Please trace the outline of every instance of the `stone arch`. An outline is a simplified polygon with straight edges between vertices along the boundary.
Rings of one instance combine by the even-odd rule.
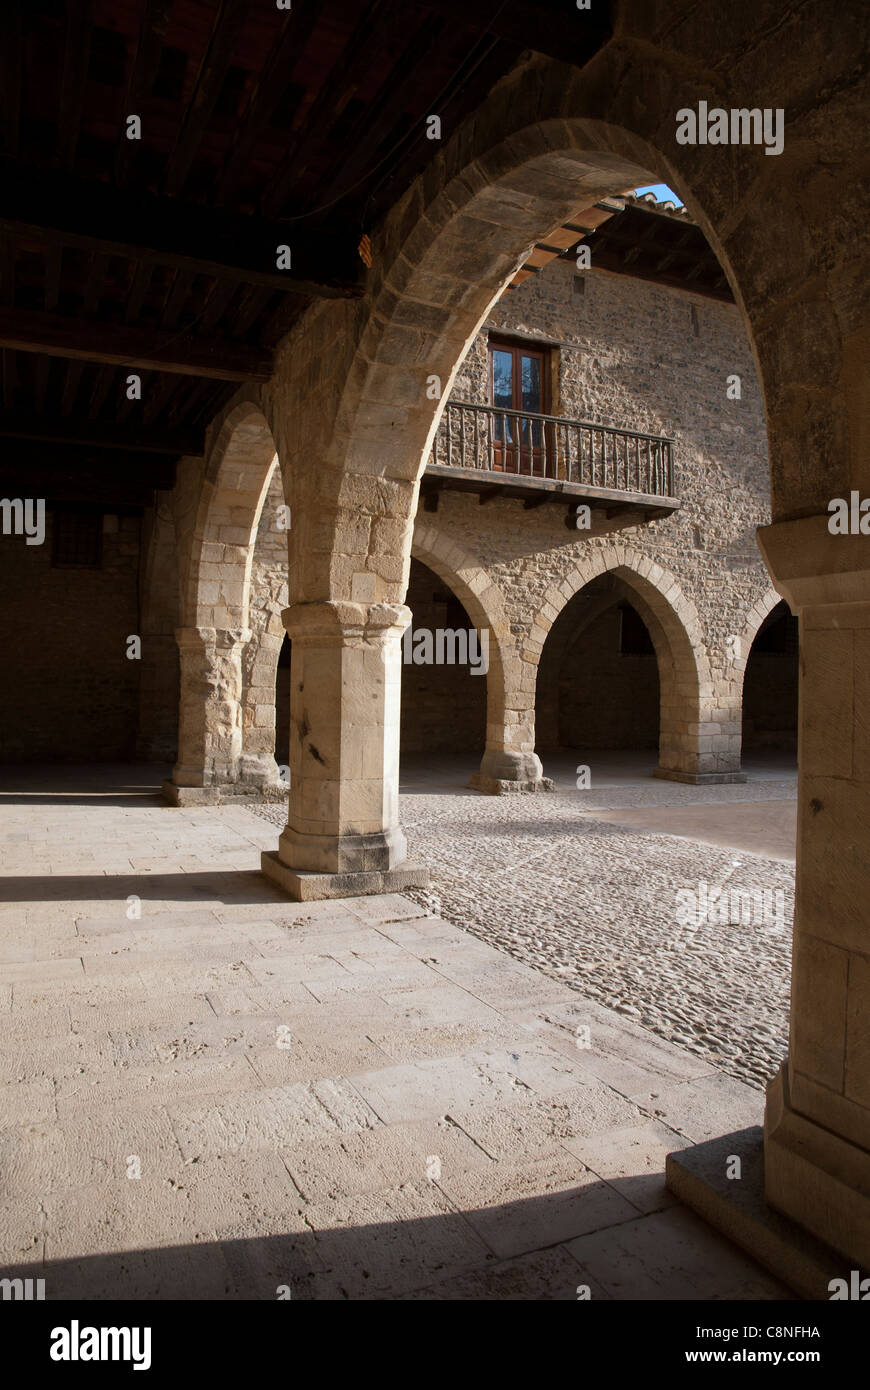
[[[278,457],[270,427],[262,411],[253,401],[243,400],[233,405],[215,424],[206,457],[189,547],[189,559],[183,579],[181,613],[189,626],[244,630],[248,627],[251,568],[257,529]]]
[[[287,605],[288,587],[288,552],[286,532],[275,525],[278,507],[283,504],[282,480],[276,456],[270,469],[259,512],[251,560],[251,575],[249,583],[248,627],[252,635],[242,649],[242,690],[241,695],[242,749],[240,763],[240,780],[246,784],[254,783],[270,795],[281,795],[276,758],[276,721],[288,719],[288,708],[278,704],[276,682],[279,658],[285,634],[281,615]]]
[[[782,596],[771,586],[749,611],[743,630],[738,635],[738,648],[739,654],[732,663],[738,688],[742,688],[743,679],[747,660],[756,636],[766,618],[783,600]]]
[[[537,666],[552,624],[575,594],[602,574],[611,573],[627,586],[652,638],[658,660],[660,691],[659,775],[690,781],[717,779],[733,771],[722,755],[731,751],[713,741],[723,737],[714,715],[713,683],[698,613],[671,573],[631,546],[601,548],[579,560],[561,583],[552,585],[545,595],[526,644]]]
[[[306,368],[328,346],[337,358],[322,386],[333,395],[329,411],[313,400],[319,459],[318,496],[332,512],[339,545],[305,544],[310,557],[304,598],[399,602],[406,579],[417,479],[457,368],[476,329],[531,247],[586,201],[657,178],[677,186],[720,258],[744,315],[767,399],[775,513],[806,509],[810,493],[820,503],[846,470],[845,405],[839,385],[825,401],[814,387],[819,369],[816,321],[784,293],[786,285],[820,296],[820,249],[832,241],[830,226],[805,204],[814,234],[791,211],[794,172],[756,146],[677,146],[675,112],[708,97],[711,71],[702,36],[693,33],[679,62],[651,61],[650,44],[660,45],[641,16],[622,16],[618,40],[604,47],[581,72],[535,54],[504,78],[372,235],[374,260],[367,303],[337,310],[320,305],[306,320],[301,371],[287,374],[280,387],[311,380]],[[717,66],[717,98],[724,106],[785,105],[785,96],[767,85],[756,94],[757,69],[737,55],[726,71]],[[803,383],[801,410],[818,414],[818,473],[795,457],[794,412],[788,392]],[[834,364],[830,379],[841,381],[842,332],[836,304],[823,295],[818,307],[824,358]],[[795,159],[814,168],[820,134],[794,117]],[[861,144],[856,113],[838,99],[839,116]],[[858,206],[844,215],[855,234],[861,234]],[[773,309],[770,281],[783,291]],[[440,384],[440,400],[431,400],[433,379]]]
[[[750,658],[755,640],[768,616],[781,604],[790,611],[787,601],[771,586],[750,610],[743,630],[738,636],[738,647],[739,655],[731,664],[732,678],[734,683],[735,697],[740,718],[741,753],[743,749],[744,708],[746,701],[746,677]],[[781,687],[778,692],[781,698],[783,692]]]
[[[852,1260],[870,1260],[870,1119],[866,1061],[847,1023],[870,1008],[866,952],[870,856],[863,828],[869,784],[860,732],[867,725],[868,567],[863,537],[827,533],[828,499],[866,488],[867,183],[863,173],[867,84],[865,7],[846,0],[832,29],[824,5],[783,8],[762,0],[733,31],[691,10],[615,5],[613,37],[581,69],[525,54],[465,122],[371,237],[373,266],[365,298],[353,304],[319,304],[297,325],[263,394],[280,453],[308,460],[304,478],[293,477],[294,503],[304,501],[303,523],[291,532],[295,601],[288,622],[305,647],[291,723],[292,788],[287,829],[264,867],[299,897],[376,890],[416,883],[397,816],[398,654],[420,472],[459,362],[490,306],[531,248],[583,203],[641,183],[664,181],[678,190],[720,259],[745,319],[766,402],[774,521],[758,537],[774,582],[802,623],[800,816],[790,1059],[769,1091],[763,1142],[767,1201]],[[675,117],[712,99],[725,109],[772,109],[786,114],[785,155],[754,144],[676,146]],[[691,647],[680,674],[712,702]],[[441,386],[438,402],[426,396],[434,377]],[[815,59],[809,90],[806,53]]]
[[[534,670],[520,657],[512,640],[504,596],[475,554],[441,533],[435,525],[417,522],[412,541],[411,556],[423,562],[447,584],[464,606],[476,628],[489,631],[489,667],[487,675],[487,712],[486,745],[480,772],[472,780],[472,785],[483,791],[533,790],[540,781],[541,769],[534,752]]]
[[[179,580],[181,625],[176,631],[180,660],[178,761],[164,790],[176,804],[218,799],[234,790],[252,791],[275,781],[274,757],[244,756],[242,704],[243,690],[243,651],[252,634],[249,626],[250,586],[255,541],[263,506],[278,459],[268,421],[253,400],[236,400],[213,422],[189,523],[182,538]]]

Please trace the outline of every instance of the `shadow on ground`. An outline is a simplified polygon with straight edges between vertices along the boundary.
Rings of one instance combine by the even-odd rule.
[[[615,1194],[610,1184],[597,1180],[578,1188],[470,1211],[446,1211],[431,1216],[401,1219],[402,1189],[355,1200],[383,1209],[395,1206],[395,1218],[382,1222],[241,1239],[223,1238],[159,1249],[140,1249],[44,1263],[30,1262],[2,1270],[3,1278],[44,1279],[46,1300],[275,1300],[282,1296],[297,1300],[576,1300],[581,1297],[610,1300],[790,1299],[792,1294],[686,1209],[676,1205],[653,1215],[600,1229],[601,1203]],[[649,1200],[650,1174],[619,1179],[620,1194]]]

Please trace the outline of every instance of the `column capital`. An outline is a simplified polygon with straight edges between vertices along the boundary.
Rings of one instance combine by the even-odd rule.
[[[807,607],[870,602],[870,537],[852,534],[832,534],[827,527],[830,517],[827,513],[771,524],[757,529],[757,540],[775,588],[786,600],[795,613]]]
[[[174,634],[179,649],[204,649],[208,647],[227,648],[247,644],[252,636],[252,630],[248,628],[240,628],[228,629],[208,627],[176,628]]]
[[[347,639],[386,639],[400,636],[411,621],[411,610],[403,604],[375,603],[370,604],[340,600],[295,603],[283,610],[281,615],[284,626],[292,640],[325,639],[341,642]]]

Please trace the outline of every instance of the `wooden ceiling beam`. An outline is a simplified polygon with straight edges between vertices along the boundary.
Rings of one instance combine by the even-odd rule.
[[[328,141],[329,133],[364,80],[372,63],[377,61],[397,24],[397,15],[389,0],[376,0],[365,8],[359,22],[348,38],[340,59],[318,92],[303,122],[288,139],[279,172],[265,192],[260,203],[265,216],[276,216],[282,211],[292,190],[306,169],[310,167]]]
[[[137,425],[125,426],[117,424],[40,416],[11,412],[0,412],[0,437],[78,447],[131,451],[141,453],[198,457],[202,455],[204,444],[204,432],[179,428],[150,430]]]
[[[20,6],[13,4],[1,4],[0,9],[0,147],[4,156],[13,157],[18,156],[23,61],[21,28],[22,24],[22,11]]]
[[[148,264],[162,264],[195,274],[199,273],[313,297],[337,298],[358,297],[364,293],[360,275],[362,269],[350,231],[334,237],[325,231],[316,236],[253,217],[221,213],[202,206],[147,194],[132,194],[94,180],[85,180],[0,160],[0,233],[32,240],[44,248],[48,244],[76,247],[93,253],[127,257]],[[276,265],[277,247],[290,245],[293,269],[281,272]]]
[[[120,483],[136,481],[144,482],[153,487],[172,486],[167,480],[174,474],[174,461],[167,456],[159,457],[130,450],[91,449],[81,446],[21,440],[5,447],[0,469],[3,474],[23,473],[34,479],[44,479],[51,475],[67,474],[71,478],[80,472],[88,472],[96,478],[113,479]]]
[[[58,357],[135,369],[149,370],[238,382],[269,379],[272,368],[272,353],[230,341],[162,333],[158,330],[143,330],[126,325],[103,323],[10,308],[0,308],[0,347],[25,352],[42,352]]]
[[[81,123],[86,87],[85,77],[91,41],[90,0],[67,0],[64,57],[57,130],[57,153],[62,167],[68,169],[73,166]]]
[[[236,139],[229,153],[218,183],[216,201],[220,206],[232,202],[258,141],[268,128],[287,87],[288,81],[321,14],[320,6],[308,3],[283,14],[284,26],[267,62],[252,93]]]
[[[445,16],[466,29],[476,28],[496,38],[577,66],[584,66],[613,34],[609,0],[595,0],[590,10],[584,11],[560,4],[558,0],[506,0],[500,5],[493,5],[490,0],[416,0],[417,7]]]
[[[419,94],[427,67],[445,26],[443,16],[428,16],[398,61],[374,101],[367,105],[351,131],[347,132],[346,142],[350,157],[340,168],[330,168],[313,193],[317,204],[329,204],[346,190],[354,188],[365,175],[383,142],[390,132],[390,128],[407,108],[414,110],[419,106]]]
[[[143,135],[147,127],[147,116],[150,106],[150,96],[173,6],[173,0],[147,0],[126,91],[114,171],[116,183],[122,187],[127,183],[135,154],[140,147],[140,143],[126,139],[126,118],[131,115],[138,115],[143,121]]]
[[[222,0],[206,52],[201,63],[193,91],[175,147],[169,160],[164,187],[167,194],[174,196],[181,192],[220,94],[221,88],[231,63],[248,10],[247,0]]]

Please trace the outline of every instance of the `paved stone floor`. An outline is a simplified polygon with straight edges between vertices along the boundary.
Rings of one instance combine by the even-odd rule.
[[[661,1181],[666,1151],[759,1122],[763,1103],[759,1091],[402,896],[300,905],[286,901],[257,871],[260,848],[274,846],[275,829],[243,807],[171,810],[150,792],[161,770],[104,768],[21,773],[0,797],[3,876],[0,900],[0,1258],[5,1270],[47,1278],[47,1297],[275,1298],[282,1285],[296,1298],[569,1299],[587,1285],[594,1299],[784,1299],[787,1291],[668,1196]],[[536,845],[519,845],[502,800],[483,803],[507,864]],[[558,811],[549,811],[558,838],[565,833]]]
[[[474,764],[468,759],[439,760],[438,768],[406,759],[401,815],[412,856],[431,866],[432,886],[407,896],[455,925],[705,1059],[719,1069],[760,1088],[775,1073],[786,1051],[791,949],[796,780],[779,760],[753,766],[746,784],[694,786],[652,778],[641,754],[603,754],[593,771],[592,789],[574,789],[575,756],[545,760],[559,790],[549,795],[490,797],[462,788]],[[729,895],[725,924],[711,911],[705,921],[681,921],[689,905],[701,904],[704,884],[709,899],[717,889]],[[284,823],[283,806],[256,808],[277,826]]]

